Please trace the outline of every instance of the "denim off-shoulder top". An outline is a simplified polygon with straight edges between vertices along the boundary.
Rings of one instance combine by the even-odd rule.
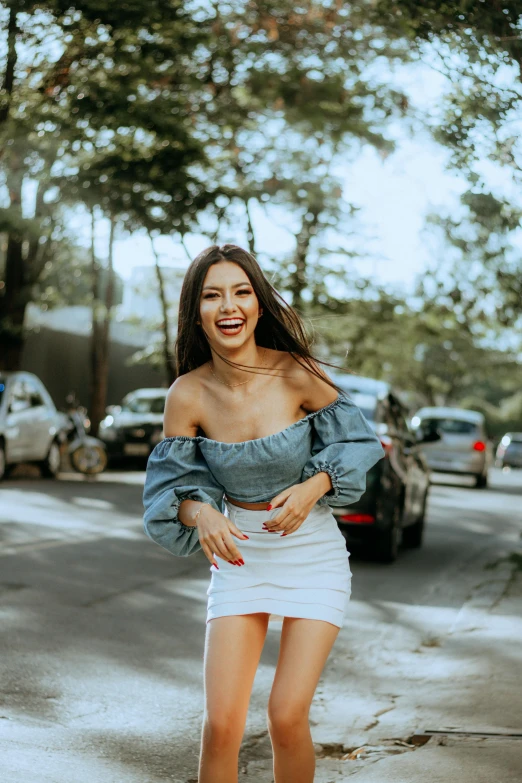
[[[143,495],[145,531],[150,538],[175,555],[187,556],[201,549],[196,526],[185,526],[178,518],[179,505],[184,500],[189,499],[206,502],[221,512],[225,496],[247,503],[268,502],[286,488],[304,481],[320,472],[326,472],[330,477],[333,489],[320,499],[319,504],[342,506],[356,502],[365,491],[367,472],[384,454],[381,444],[358,407],[343,395],[325,407],[309,414],[278,433],[247,441],[227,443],[200,436],[192,437],[183,436],[165,437],[153,450],[148,461]]]

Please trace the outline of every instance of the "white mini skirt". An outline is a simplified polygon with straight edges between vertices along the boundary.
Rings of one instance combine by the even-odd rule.
[[[326,621],[341,628],[351,590],[351,574],[345,540],[328,506],[316,505],[298,530],[283,538],[281,533],[270,533],[262,528],[263,523],[278,515],[280,509],[254,511],[240,508],[225,501],[225,513],[239,529],[249,536],[248,540],[234,539],[246,564],[237,567],[218,557],[219,570],[211,566],[211,581],[208,590],[207,621],[224,616],[264,613],[285,617],[306,618]]]

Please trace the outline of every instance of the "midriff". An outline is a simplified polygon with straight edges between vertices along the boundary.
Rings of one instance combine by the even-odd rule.
[[[266,510],[269,503],[265,502],[251,503],[242,502],[226,496],[226,500],[231,504],[238,507],[250,510]]]

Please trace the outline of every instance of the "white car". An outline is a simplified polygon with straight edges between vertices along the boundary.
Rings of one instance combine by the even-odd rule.
[[[423,451],[430,469],[436,472],[475,476],[475,484],[477,488],[487,487],[488,471],[492,458],[491,450],[486,433],[484,416],[481,412],[451,407],[424,407],[417,411],[411,421],[412,429],[426,431],[434,430],[440,434],[440,440],[423,444]]]
[[[40,379],[34,374],[23,371],[0,371],[0,480],[4,475],[9,467],[18,463],[37,463],[45,477],[55,477],[59,471],[61,459],[60,444],[60,429],[63,424],[63,416],[57,410],[49,393]]]

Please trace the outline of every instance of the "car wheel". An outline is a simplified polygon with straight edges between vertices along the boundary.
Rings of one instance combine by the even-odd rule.
[[[85,443],[81,445],[70,454],[70,458],[71,464],[74,470],[85,475],[95,475],[102,472],[106,469],[108,460],[106,450],[102,445]]]
[[[55,478],[59,472],[61,461],[61,453],[59,445],[57,441],[53,440],[50,446],[49,451],[45,459],[41,462],[39,464],[42,476],[46,478]]]
[[[425,523],[426,510],[427,506],[428,492],[425,492],[421,514],[414,524],[407,527],[403,530],[402,540],[405,546],[409,548],[419,548],[422,546]]]
[[[399,523],[401,511],[398,505],[395,508],[389,527],[383,530],[377,530],[372,540],[372,547],[375,558],[378,562],[385,563],[392,563],[397,559],[401,534]]]
[[[475,484],[475,488],[482,489],[487,487],[488,482],[488,478],[487,474],[480,474],[476,476]]]
[[[7,470],[4,444],[0,441],[0,481],[6,476]]]

